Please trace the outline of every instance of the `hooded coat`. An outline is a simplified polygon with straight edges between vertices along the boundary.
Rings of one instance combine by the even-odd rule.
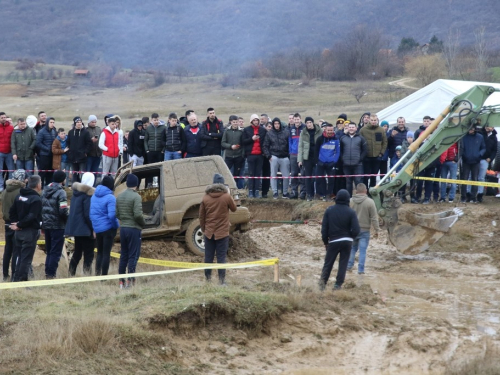
[[[118,220],[116,217],[116,200],[112,190],[103,185],[98,185],[91,199],[90,213],[90,217],[94,231],[97,233],[101,233],[111,229],[116,229],[120,226]]]
[[[76,236],[89,237],[93,235],[93,227],[90,218],[90,208],[91,198],[94,193],[95,189],[82,183],[74,182],[72,185],[73,194],[71,200],[71,207],[65,229],[65,236],[75,237]]]
[[[279,158],[289,158],[289,134],[288,130],[281,127],[277,130],[275,129],[274,124],[275,121],[281,122],[279,118],[274,118],[272,122],[273,126],[271,130],[267,132],[266,136],[263,143],[263,153],[266,158],[271,158],[271,156],[275,156]]]
[[[42,195],[42,229],[65,229],[67,219],[69,215],[66,191],[61,184],[53,182],[44,188]]]
[[[144,143],[145,135],[145,131],[143,127],[140,131],[138,128],[139,124],[143,124],[141,120],[136,120],[134,123],[134,129],[129,132],[128,145],[128,152],[130,156],[136,155],[138,157],[144,157],[145,153]]]
[[[68,132],[66,144],[69,149],[68,154],[68,158],[69,162],[74,163],[82,163],[87,161],[87,155],[89,154],[93,147],[92,141],[89,132],[85,128],[77,129],[75,127]]]
[[[229,218],[229,210],[235,212],[237,208],[233,199],[229,193],[228,189],[224,184],[216,183],[207,187],[202,201],[200,206],[199,213],[200,226],[204,234],[207,238],[212,238],[212,235],[216,241],[229,236],[230,223]]]
[[[406,139],[409,129],[406,126],[402,131],[398,126],[394,126],[393,128],[388,131],[387,136],[388,142],[389,158],[392,158],[394,156],[395,150],[397,146],[401,146]],[[397,131],[398,133],[394,136],[392,136],[392,131]]]
[[[360,230],[369,232],[372,226],[378,231],[380,230],[377,211],[374,201],[365,194],[354,194],[350,202],[350,206],[356,213],[359,222]]]
[[[40,196],[34,189],[28,188],[21,188],[19,194],[18,199],[15,199],[13,204],[9,211],[9,217],[12,222],[17,222],[17,227],[20,228],[40,229],[40,224],[42,221],[42,204]]]
[[[13,204],[17,195],[20,193],[20,189],[25,187],[25,183],[21,181],[14,179],[10,179],[6,181],[6,188],[3,192],[2,199],[2,208],[3,218],[6,223],[10,223],[9,211]]]
[[[463,162],[469,164],[475,164],[480,162],[486,150],[484,139],[482,135],[476,132],[472,134],[468,133],[461,139],[459,148],[459,152]]]
[[[349,194],[346,189],[342,189],[337,193],[336,200],[336,204],[331,206],[326,209],[322,222],[322,227],[321,231],[323,243],[326,245],[330,242],[343,238],[356,238],[360,231],[358,219],[354,210],[349,207],[349,203],[350,199]]]

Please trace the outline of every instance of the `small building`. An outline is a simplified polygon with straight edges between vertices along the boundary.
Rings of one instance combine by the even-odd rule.
[[[74,75],[76,76],[87,77],[89,74],[89,70],[78,69],[74,71]]]

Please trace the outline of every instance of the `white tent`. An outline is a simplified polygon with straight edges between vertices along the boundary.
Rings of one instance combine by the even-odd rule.
[[[391,126],[396,125],[398,117],[404,117],[410,129],[415,130],[422,122],[423,117],[427,115],[433,117],[437,117],[439,113],[449,105],[454,97],[465,92],[475,85],[480,85],[491,86],[500,89],[500,83],[493,83],[449,80],[439,79],[405,98],[384,109],[377,113],[379,119],[388,121]],[[495,92],[489,97],[484,105],[491,105],[500,104],[500,92]]]

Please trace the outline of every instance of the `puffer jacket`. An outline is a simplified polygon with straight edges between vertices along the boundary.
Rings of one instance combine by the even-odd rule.
[[[165,130],[165,125],[160,124],[156,128],[152,123],[146,128],[145,132],[144,147],[146,152],[153,151],[163,151],[164,146],[163,141],[163,134]]]
[[[20,194],[20,189],[25,187],[25,183],[21,181],[15,179],[11,179],[6,181],[6,188],[3,192],[2,199],[2,208],[3,218],[6,223],[10,223],[9,211],[13,204],[17,195]]]
[[[263,153],[265,157],[270,158],[271,156],[275,156],[279,158],[285,158],[289,157],[289,133],[287,129],[281,129],[277,130],[273,127],[267,134],[264,140],[263,147]]]
[[[145,151],[144,147],[145,131],[144,129],[140,130],[138,129],[138,125],[143,124],[141,120],[136,120],[134,123],[134,128],[131,132],[130,130],[127,148],[128,153],[132,156],[135,155],[138,157],[144,157]]]
[[[301,132],[305,129],[305,125],[301,124],[298,128],[295,126],[290,127],[289,130],[289,149],[290,155],[296,155],[298,154],[299,142]]]
[[[68,132],[66,144],[69,149],[68,154],[68,161],[72,163],[79,163],[86,162],[88,154],[89,154],[93,147],[91,138],[89,133],[85,128],[79,129],[74,128]]]
[[[361,127],[360,134],[366,141],[367,146],[367,150],[366,157],[375,158],[383,155],[387,148],[387,138],[386,133],[383,128],[382,128],[377,125],[373,126],[371,125]]]
[[[299,144],[297,160],[298,162],[302,162],[309,159],[310,143],[310,135],[306,126],[301,133],[299,140]],[[319,125],[314,124],[314,130],[315,128],[314,137],[314,141],[323,133]]]
[[[494,129],[489,137],[485,130],[483,129],[482,135],[485,141],[485,144],[486,150],[482,158],[485,159],[495,160],[497,153],[498,144],[497,137],[496,138],[497,133],[495,129]]]
[[[363,137],[356,133],[353,137],[346,135],[340,139],[341,158],[344,166],[356,166],[361,164],[366,155],[367,149],[366,141]]]
[[[116,229],[120,226],[118,220],[116,217],[116,199],[110,189],[103,185],[98,185],[91,199],[90,214],[90,218],[95,232],[100,233],[110,229]]]
[[[6,122],[5,124],[0,124],[0,153],[11,153],[11,137],[14,130],[13,126]]]
[[[95,189],[82,183],[74,182],[72,185],[73,192],[68,220],[65,229],[65,236],[76,236],[89,237],[93,235],[93,227],[90,218],[90,208],[91,198],[94,193]]]
[[[47,156],[52,155],[52,145],[54,141],[57,136],[57,132],[55,128],[49,129],[48,125],[45,125],[38,133],[36,139],[36,146],[38,150],[38,156]],[[51,119],[49,118],[46,120],[48,121]]]
[[[42,229],[64,229],[69,213],[68,209],[67,196],[65,191],[61,184],[53,182],[44,188],[42,195]]]
[[[455,143],[449,147],[446,151],[441,154],[440,159],[440,163],[442,164],[448,161],[458,162],[458,145],[459,144]]]
[[[230,158],[230,159],[244,156],[244,149],[242,145],[242,138],[243,132],[240,128],[235,129],[229,128],[224,132],[221,143],[222,148],[225,150],[224,154],[225,158]],[[231,147],[234,145],[240,145],[239,149],[233,150]]]
[[[121,227],[134,228],[141,230],[145,227],[145,222],[143,214],[141,196],[135,191],[131,189],[127,189],[120,194],[119,194],[116,200],[116,217],[121,221]]]
[[[180,125],[177,125],[173,127],[169,126],[166,126],[163,136],[162,140],[165,150],[171,152],[176,152],[180,151],[184,153],[186,149],[186,139],[184,131]]]
[[[35,145],[36,147],[36,135],[34,130],[28,127],[23,130],[18,129],[13,132],[11,140],[11,149],[13,155],[17,155],[17,159],[22,161],[33,160]]]
[[[407,140],[406,139],[406,135],[409,130],[406,126],[402,131],[398,126],[395,126],[387,132],[388,146],[389,153],[388,154],[389,158],[393,159],[392,158],[394,155],[396,147],[402,145],[403,141]],[[397,131],[398,133],[394,136],[392,136],[392,131]]]

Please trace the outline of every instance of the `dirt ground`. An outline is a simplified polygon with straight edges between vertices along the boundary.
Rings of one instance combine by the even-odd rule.
[[[389,244],[385,233],[370,241],[365,276],[353,272],[348,273],[344,290],[336,292],[328,291],[323,294],[324,306],[316,311],[297,311],[284,314],[255,334],[236,329],[223,322],[214,322],[200,329],[168,330],[168,335],[179,350],[177,361],[187,368],[208,364],[205,373],[271,374],[278,373],[299,375],[312,374],[400,374],[441,374],[447,367],[483,357],[489,352],[500,349],[500,275],[498,271],[500,225],[500,200],[486,196],[485,203],[478,205],[462,205],[465,213],[452,230],[428,251],[418,256],[402,256]],[[325,208],[332,203],[260,200],[243,202],[250,208],[254,220],[311,220],[305,225],[253,224],[253,230],[232,236],[229,260],[233,263],[275,257],[280,259],[280,285],[294,290],[301,295],[317,292],[317,286],[324,257],[324,249],[320,237],[320,225],[311,218],[320,220]],[[201,260],[186,249],[185,244],[169,241],[143,241],[142,257],[196,262]],[[271,285],[273,272],[270,267],[228,271],[229,282]],[[427,206],[405,205],[402,209],[422,212],[436,212],[451,208],[449,204]],[[365,300],[355,303],[352,292],[362,290]],[[35,266],[42,268],[43,252],[37,251]],[[212,340],[215,334],[226,339]]]

